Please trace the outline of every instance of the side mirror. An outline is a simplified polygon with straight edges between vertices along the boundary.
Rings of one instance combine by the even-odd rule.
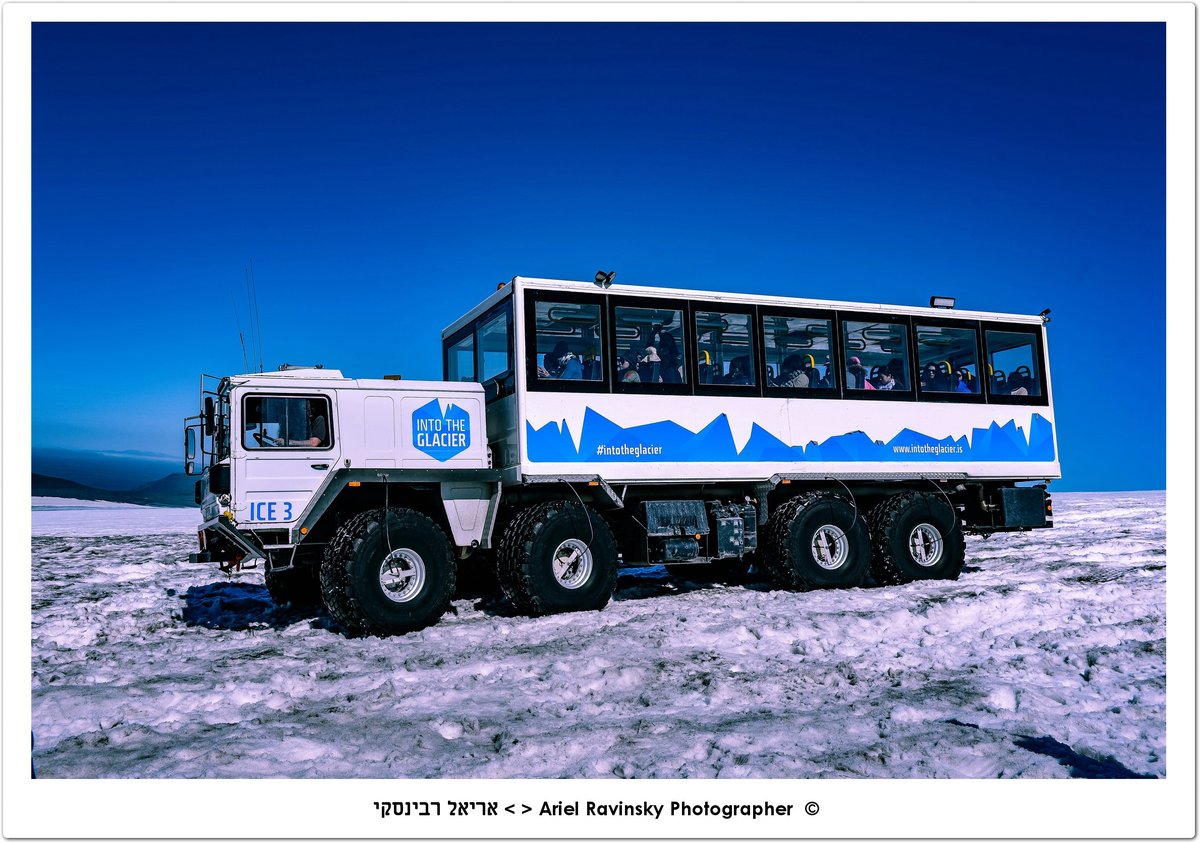
[[[208,436],[215,435],[215,408],[213,400],[210,396],[206,396],[204,400],[204,420],[203,435]]]
[[[197,444],[196,429],[192,427],[185,428],[185,464],[194,468],[194,461],[196,457]],[[190,468],[187,473],[192,474]]]

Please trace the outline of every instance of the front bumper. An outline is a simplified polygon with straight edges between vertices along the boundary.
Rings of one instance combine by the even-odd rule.
[[[198,528],[199,552],[189,554],[189,562],[199,563],[218,562],[223,570],[230,570],[247,562],[266,558],[263,550],[238,531],[224,516],[218,516],[205,522]]]

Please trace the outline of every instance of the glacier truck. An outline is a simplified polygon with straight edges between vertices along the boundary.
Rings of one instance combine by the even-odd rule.
[[[942,298],[925,307],[611,285],[611,276],[598,275],[596,283],[516,277],[443,331],[443,380],[355,379],[329,368],[280,366],[280,370],[201,379],[201,411],[185,421],[185,459],[202,515],[195,561],[216,563],[225,571],[261,565],[274,600],[322,604],[350,632],[381,635],[409,632],[436,622],[449,606],[459,571],[487,566],[517,610],[530,614],[602,609],[613,595],[619,566],[703,565],[707,576],[737,576],[755,563],[778,588],[804,590],[957,578],[964,566],[964,535],[1052,527],[1048,482],[1060,476],[1046,342],[1046,316],[961,311]]]

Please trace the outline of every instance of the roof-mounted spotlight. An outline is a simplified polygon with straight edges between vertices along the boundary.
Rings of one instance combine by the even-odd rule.
[[[930,299],[930,307],[936,308],[951,309],[955,307],[956,300],[954,297],[932,296]]]
[[[602,269],[596,272],[594,283],[602,289],[606,289],[610,287],[615,276],[616,272],[613,271],[605,273]]]
[[[1051,311],[1048,307],[1047,309],[1045,309],[1039,314],[1042,319],[1044,324],[1051,322],[1050,315]]]

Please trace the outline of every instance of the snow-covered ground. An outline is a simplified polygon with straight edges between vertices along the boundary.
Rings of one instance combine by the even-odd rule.
[[[752,577],[737,585],[712,585],[655,567],[621,574],[616,599],[602,612],[539,618],[512,617],[495,597],[463,597],[437,626],[404,637],[347,639],[324,616],[273,608],[257,571],[229,577],[185,561],[195,542],[195,511],[33,502],[32,707],[38,777],[971,777],[1165,776],[1165,493],[1056,494],[1054,530],[968,539],[968,565],[960,581],[812,593],[775,592]]]

